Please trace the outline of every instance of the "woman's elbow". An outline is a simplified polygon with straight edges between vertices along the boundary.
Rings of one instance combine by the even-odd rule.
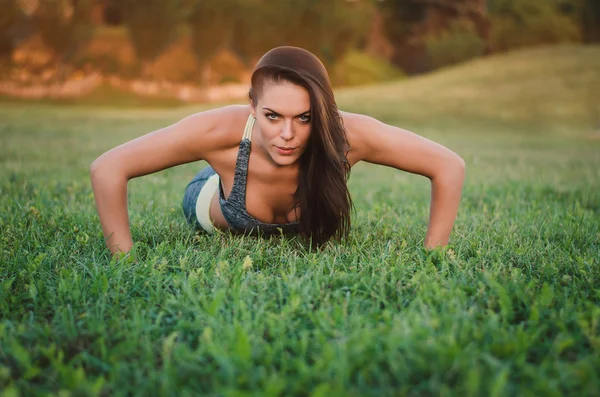
[[[452,154],[454,155],[447,157],[437,170],[435,174],[432,179],[432,181],[437,181],[446,184],[450,183],[454,185],[458,183],[462,184],[465,174],[466,164],[463,158],[456,154]]]
[[[105,153],[92,162],[90,166],[90,177],[93,184],[96,182],[109,178],[107,179],[115,180],[120,176],[124,176],[119,165],[119,162],[114,158],[106,153]]]
[[[101,168],[100,159],[100,157],[99,157],[93,161],[90,166],[89,173],[90,171],[90,177],[93,179],[95,175],[97,175]]]
[[[453,169],[454,167],[456,173],[463,178],[464,178],[465,173],[466,169],[466,163],[462,157],[458,155],[456,155],[454,160],[453,162],[454,164]]]
[[[102,170],[101,157],[99,157],[93,161],[90,166],[89,173],[90,171],[90,177],[92,181],[93,182],[97,177],[101,171]]]
[[[451,166],[452,174],[451,178],[456,182],[462,186],[465,176],[466,164],[464,160],[460,155],[456,155],[453,161]]]
[[[92,162],[90,166],[90,177],[92,181],[98,180],[101,176],[107,172],[108,166],[108,162],[105,155],[101,155]]]

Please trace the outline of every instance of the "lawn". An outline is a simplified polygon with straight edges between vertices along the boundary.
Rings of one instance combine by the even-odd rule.
[[[312,252],[294,238],[262,238],[196,234],[185,224],[180,204],[186,184],[204,164],[189,164],[130,181],[129,205],[137,262],[128,257],[113,260],[105,247],[89,181],[89,164],[107,149],[208,107],[124,108],[2,101],[0,105],[0,396],[54,395],[277,396],[528,396],[597,395],[600,385],[600,135],[595,126],[600,70],[600,47],[560,47],[526,51],[480,60],[426,76],[386,84],[337,91],[340,109],[366,113],[449,146],[467,161],[467,173],[462,202],[449,248],[430,252],[422,249],[429,207],[429,180],[369,163],[355,166],[349,182],[355,207],[349,239]]]

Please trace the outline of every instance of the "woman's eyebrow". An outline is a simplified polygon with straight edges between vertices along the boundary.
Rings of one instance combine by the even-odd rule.
[[[282,115],[278,112],[274,110],[267,107],[263,107],[264,110],[267,110],[277,115],[281,116]],[[297,117],[305,115],[308,113],[310,113],[310,109],[308,110],[303,112],[293,117]]]

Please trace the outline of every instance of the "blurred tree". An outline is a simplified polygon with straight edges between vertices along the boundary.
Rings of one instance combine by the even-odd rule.
[[[17,0],[0,0],[2,11],[0,14],[0,63],[9,60],[14,47],[14,43],[11,32],[22,16],[22,13]]]
[[[584,5],[587,0],[551,0],[553,4],[558,11],[573,18],[574,19],[578,18]]]
[[[366,36],[374,10],[372,1],[322,0],[291,0],[272,2],[265,0],[237,0],[230,46],[248,62],[252,62],[273,47],[281,45],[291,45],[304,48],[316,54],[327,65],[334,64],[350,49],[361,43]]]
[[[235,9],[236,4],[236,0],[200,0],[193,9],[188,19],[190,26],[192,41],[194,52],[200,64],[204,69],[202,77],[203,83],[207,84],[210,77],[210,73],[209,60],[219,49],[227,45],[233,26],[234,18],[232,13]]]
[[[286,26],[285,21],[290,15],[283,15],[282,11],[285,10],[287,2],[277,2],[266,7],[266,0],[236,0],[234,9],[230,13],[233,19],[232,28],[229,45],[234,52],[238,55],[247,63],[252,63],[265,52],[281,43],[281,37],[286,34],[282,31]],[[299,16],[303,11],[302,9],[298,10]],[[297,0],[289,0],[293,2]]]
[[[368,1],[359,1],[349,2],[346,0],[330,0],[328,1],[320,1],[316,10],[319,14],[319,35],[313,36],[314,43],[318,43],[319,48],[314,49],[324,58],[324,63],[334,64],[337,62],[352,49],[358,47],[364,47],[371,22],[374,17],[375,11],[373,3]],[[321,41],[322,36],[327,39]]]
[[[419,39],[419,27],[425,23],[427,16],[427,7],[422,3],[418,1],[386,1],[380,3],[381,10],[384,20],[384,30],[388,38],[395,48],[391,61],[410,74],[427,71],[427,61],[424,47]]]
[[[452,30],[454,22],[461,21],[472,24],[474,28],[473,37],[468,39],[474,43],[478,36],[484,38],[488,35],[489,23],[486,14],[486,4],[484,0],[404,0],[400,1],[384,1],[378,3],[384,19],[384,26],[386,34],[397,50],[391,60],[409,73],[418,73],[430,70],[435,65],[429,58],[427,47],[427,42],[446,34],[446,31]],[[452,33],[454,38],[466,37],[465,35]]]
[[[142,67],[142,76],[147,76],[152,62],[179,33],[178,29],[194,9],[198,0],[122,0],[118,5],[120,7],[124,25],[127,27],[132,42]]]
[[[591,43],[600,43],[600,1],[596,0],[583,0],[584,2],[582,9],[581,19],[582,23],[583,37],[586,42]]]
[[[428,60],[430,67],[434,69],[455,64],[479,57],[485,54],[486,44],[483,38],[479,36],[472,22],[466,19],[457,19],[452,22],[449,28],[441,33],[432,35],[425,39]]]
[[[556,12],[572,20],[573,23],[578,26],[581,33],[581,38],[586,42],[600,42],[600,1],[596,0],[547,0],[545,6],[548,6]],[[498,0],[489,0],[494,12],[496,12]]]
[[[120,0],[96,0],[100,2],[104,5],[103,19],[106,24],[112,26],[118,26],[123,24],[122,9],[120,5]]]
[[[397,2],[382,2],[380,6],[382,8],[383,14],[386,20],[386,31],[391,40],[397,43],[405,41],[413,32],[416,25],[424,21],[426,17],[426,7],[421,3],[414,1],[403,2],[399,1]]]
[[[578,41],[580,37],[580,30],[576,21],[560,11],[558,1],[538,0],[490,0],[488,3],[493,25],[490,39],[493,50],[498,51],[505,51],[510,49],[542,44],[550,44],[571,41]]]
[[[43,0],[40,1],[32,16],[36,29],[40,34],[42,41],[48,48],[52,50],[58,67],[55,75],[55,79],[62,80],[64,77],[66,63],[74,57],[77,52],[89,39],[92,33],[92,26],[90,22],[92,0]]]

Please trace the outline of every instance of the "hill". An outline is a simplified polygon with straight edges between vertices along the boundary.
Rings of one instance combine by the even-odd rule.
[[[447,120],[458,119],[462,121],[466,119],[486,121],[529,122],[592,125],[600,123],[600,46],[571,45],[530,49],[483,58],[428,74],[396,82],[341,90],[337,91],[337,99],[341,108],[360,111],[391,121],[403,120],[413,122],[424,121],[433,117]]]

